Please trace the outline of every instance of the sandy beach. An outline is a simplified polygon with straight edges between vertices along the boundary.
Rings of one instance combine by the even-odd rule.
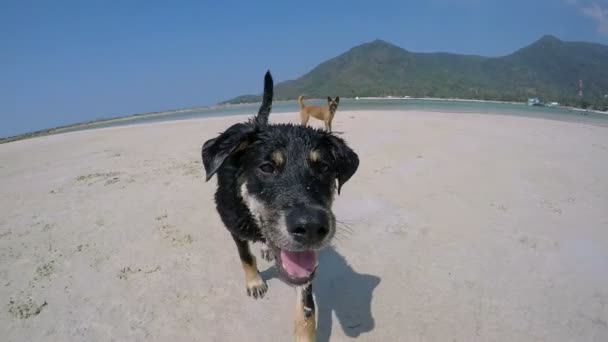
[[[314,288],[318,309],[318,341],[608,341],[608,128],[584,124],[496,115],[385,111],[377,112],[339,111],[333,128],[360,154],[361,167],[336,200],[335,213],[344,224],[332,247],[322,252]],[[258,302],[246,296],[241,268],[234,244],[219,219],[212,200],[216,180],[205,183],[200,157],[201,143],[246,116],[234,116],[118,127],[54,135],[0,145],[0,329],[3,341],[291,341],[295,291],[278,280],[269,264],[257,258],[270,287],[266,298]],[[297,113],[271,115],[272,122],[296,122]]]

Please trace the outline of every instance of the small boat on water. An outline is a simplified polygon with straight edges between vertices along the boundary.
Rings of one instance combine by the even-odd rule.
[[[529,98],[527,104],[529,106],[544,106],[544,104],[539,98],[535,97],[536,98]]]

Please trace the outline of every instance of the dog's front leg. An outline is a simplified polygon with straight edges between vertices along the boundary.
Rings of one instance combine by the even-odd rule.
[[[257,267],[256,258],[251,253],[248,242],[240,239],[236,236],[232,235],[237,247],[245,275],[247,294],[254,297],[256,299],[263,298],[268,288],[266,282],[262,279]]]
[[[312,292],[312,284],[310,283],[301,287],[297,287],[297,299],[295,321],[295,337],[297,342],[312,342],[316,341],[316,332],[315,305]]]

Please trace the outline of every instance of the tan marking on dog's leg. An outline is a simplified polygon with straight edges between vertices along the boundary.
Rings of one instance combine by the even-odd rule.
[[[261,277],[257,268],[256,258],[251,253],[248,241],[239,239],[237,236],[233,235],[232,236],[236,244],[239,255],[245,275],[246,287],[247,294],[254,297],[255,299],[259,298],[263,298],[268,289],[267,285]]]
[[[296,342],[312,342],[316,341],[316,325],[314,303],[312,308],[305,307],[305,287],[299,287],[296,289],[297,293],[296,297],[297,297],[295,317],[295,336]],[[311,286],[310,284],[304,286]]]
[[[261,298],[263,297],[267,290],[267,285],[262,278],[257,268],[257,264],[255,256],[251,255],[252,263],[250,264],[242,261],[242,265],[245,275],[247,294],[257,299],[258,297]]]
[[[245,262],[242,262],[242,266],[244,270],[247,286],[250,287],[250,285],[256,285],[257,282],[258,284],[258,279],[260,279],[259,273],[257,267],[257,262],[255,256],[251,256],[253,261],[251,265]]]
[[[278,150],[276,151],[274,151],[271,156],[272,159],[278,167],[284,164],[284,156],[282,152]]]

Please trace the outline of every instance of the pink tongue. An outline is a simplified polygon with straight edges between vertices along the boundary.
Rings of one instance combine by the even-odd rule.
[[[310,276],[315,269],[317,262],[316,253],[313,251],[306,251],[296,252],[281,250],[280,255],[283,269],[291,276],[297,278],[302,278]]]

